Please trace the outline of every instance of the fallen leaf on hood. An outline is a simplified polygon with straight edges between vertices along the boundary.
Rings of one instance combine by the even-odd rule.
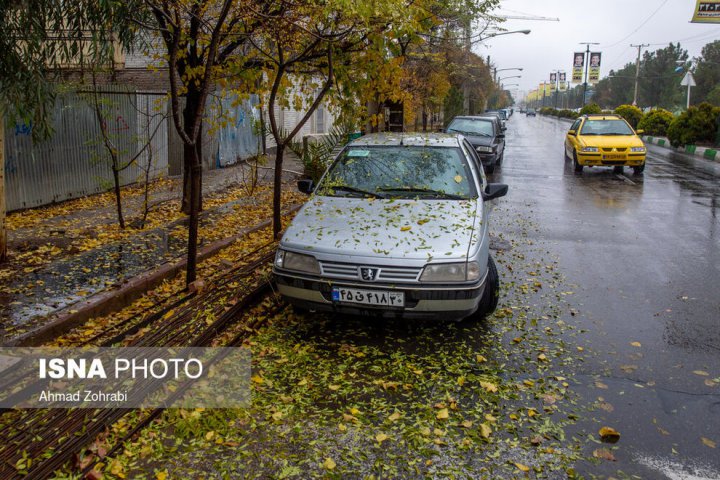
[[[619,440],[620,436],[619,432],[614,429],[610,427],[603,427],[598,431],[602,441],[610,443],[615,443]]]

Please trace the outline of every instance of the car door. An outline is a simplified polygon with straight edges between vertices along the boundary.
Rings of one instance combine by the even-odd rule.
[[[567,157],[571,158],[573,157],[573,153],[577,148],[578,144],[577,136],[577,132],[578,132],[583,119],[577,119],[572,125],[569,130],[566,136],[565,145],[565,150]],[[574,130],[576,132],[573,136],[569,132]]]

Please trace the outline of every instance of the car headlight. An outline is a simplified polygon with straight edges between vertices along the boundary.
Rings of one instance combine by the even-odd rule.
[[[297,271],[314,274],[320,274],[320,270],[319,265],[314,256],[285,251],[279,249],[276,254],[275,265],[278,268]]]
[[[581,151],[584,152],[597,152],[599,151],[598,147],[593,147],[589,146],[587,147],[583,147]]]
[[[491,153],[493,152],[493,148],[488,146],[478,146],[477,148],[476,146],[476,151],[482,153]]]
[[[646,151],[645,147],[631,147],[631,152],[644,152]]]
[[[480,278],[480,269],[477,262],[464,262],[460,263],[429,264],[424,269],[420,279],[421,282],[460,282],[476,280]]]

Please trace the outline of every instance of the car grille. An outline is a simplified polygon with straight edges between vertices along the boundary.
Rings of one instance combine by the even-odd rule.
[[[342,263],[326,262],[321,261],[320,265],[323,277],[353,280],[362,280],[360,274],[360,267],[367,267],[379,270],[376,282],[385,282],[404,283],[417,282],[423,267],[405,267],[391,266],[363,265]]]
[[[610,152],[615,151],[620,152],[624,152],[628,149],[626,147],[624,148],[602,148],[602,151],[605,152]]]

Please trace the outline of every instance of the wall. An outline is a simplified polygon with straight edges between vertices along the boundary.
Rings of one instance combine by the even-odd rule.
[[[112,186],[112,178],[109,157],[102,141],[102,137],[90,96],[85,94],[66,94],[58,97],[52,115],[54,134],[50,139],[36,143],[31,139],[32,125],[20,124],[5,124],[5,163],[7,207],[9,211],[35,207],[104,191]],[[152,179],[167,174],[167,133],[165,115],[167,103],[163,96],[153,95],[141,95],[116,89],[117,93],[106,93],[101,95],[101,101],[111,113],[107,122],[110,135],[120,153],[121,159],[127,160],[135,155],[146,142],[148,131],[156,133],[151,142],[153,162],[151,174]],[[121,173],[121,183],[125,185],[136,182],[144,176],[143,168],[149,158],[146,150],[138,159],[137,164],[128,168]],[[103,86],[109,91],[111,86]]]

